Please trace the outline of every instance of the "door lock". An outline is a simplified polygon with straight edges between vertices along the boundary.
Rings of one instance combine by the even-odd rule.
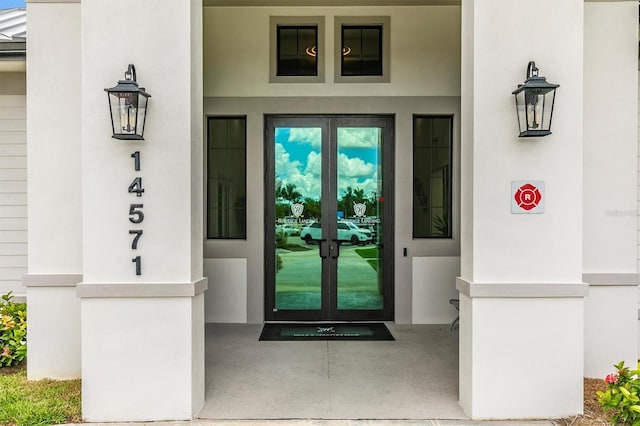
[[[330,244],[331,258],[335,259],[339,257],[340,253],[340,244],[338,240],[336,239],[332,239],[332,244]],[[335,247],[334,245],[333,243],[335,243]]]

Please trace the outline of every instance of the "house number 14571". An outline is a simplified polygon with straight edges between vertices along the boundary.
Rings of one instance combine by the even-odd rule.
[[[140,224],[144,221],[143,204],[141,203],[132,203],[129,207],[129,221],[133,224]],[[135,193],[137,197],[142,197],[144,190],[142,181],[142,177],[136,176],[127,189],[129,193]],[[137,250],[139,241],[143,233],[143,229],[130,229],[129,234],[133,236],[131,247],[132,250]],[[141,256],[138,255],[131,259],[135,266],[135,271],[136,275],[141,275]],[[134,171],[140,171],[140,152],[137,151],[130,155],[134,160]]]

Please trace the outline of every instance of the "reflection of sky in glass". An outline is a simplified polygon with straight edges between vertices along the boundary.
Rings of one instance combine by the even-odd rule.
[[[321,128],[276,128],[275,135],[275,170],[277,178],[283,185],[294,184],[298,192],[305,198],[320,199],[321,189]],[[379,166],[379,128],[338,128],[338,198],[343,195],[347,187],[363,189],[366,197],[378,191],[377,175]]]

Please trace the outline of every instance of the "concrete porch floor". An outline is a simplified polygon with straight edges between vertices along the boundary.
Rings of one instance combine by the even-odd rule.
[[[197,417],[203,419],[404,419],[414,420],[435,419],[467,419],[458,403],[458,332],[449,330],[449,325],[400,325],[386,323],[396,341],[340,341],[258,342],[262,324],[206,324],[206,404]]]

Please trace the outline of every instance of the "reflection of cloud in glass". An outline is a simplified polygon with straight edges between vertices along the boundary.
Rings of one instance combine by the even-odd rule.
[[[321,176],[321,160],[322,162],[321,154],[316,152],[310,152],[307,158],[307,164],[304,173],[307,175],[311,175],[319,179]]]
[[[320,170],[320,154],[315,152],[309,152],[306,162],[294,161],[290,160],[290,155],[285,148],[283,144],[275,143],[275,172],[282,185],[291,184],[295,185],[298,192],[305,198],[319,199],[321,193]]]
[[[276,175],[283,185],[293,184],[304,199],[321,199],[321,167],[322,157],[319,151],[321,143],[321,128],[281,128],[282,132],[278,134],[281,138],[275,144],[275,159]],[[378,186],[378,173],[377,156],[379,129],[371,128],[339,128],[339,150],[349,149],[349,152],[339,152],[337,160],[338,188],[338,198],[343,197],[347,187],[354,189],[362,189],[366,197],[370,197],[374,193],[380,193]]]
[[[341,152],[338,157],[338,174],[340,178],[347,177],[365,177],[370,176],[375,173],[375,165],[368,163],[359,158],[350,158]]]
[[[309,144],[313,147],[321,147],[321,128],[289,128],[289,142],[302,143]]]
[[[338,135],[339,147],[340,149],[355,148],[376,148],[378,147],[380,128],[338,128]]]

